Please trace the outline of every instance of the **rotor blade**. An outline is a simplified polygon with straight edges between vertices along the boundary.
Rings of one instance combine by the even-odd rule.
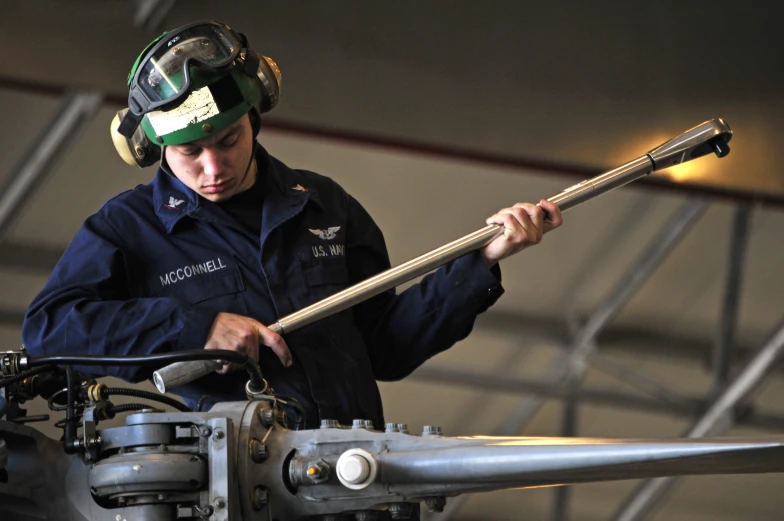
[[[380,481],[389,484],[432,485],[443,484],[450,493],[462,493],[461,485],[466,485],[466,491],[477,490],[477,485],[486,490],[505,488],[528,487],[682,475],[784,472],[784,436],[750,438],[652,439],[533,438],[487,438],[454,446],[397,452],[393,450],[379,455]]]

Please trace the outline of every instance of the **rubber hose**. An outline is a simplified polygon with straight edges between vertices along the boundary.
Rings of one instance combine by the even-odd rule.
[[[128,396],[147,399],[168,405],[182,412],[192,412],[192,410],[186,405],[172,398],[146,391],[126,388],[103,388],[101,391],[102,398],[106,399],[110,396]]]

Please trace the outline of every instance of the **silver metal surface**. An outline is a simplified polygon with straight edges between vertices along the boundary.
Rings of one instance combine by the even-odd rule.
[[[236,492],[237,484],[233,483],[235,474],[234,470],[235,460],[233,449],[235,436],[232,427],[231,420],[224,418],[211,418],[208,423],[213,432],[224,432],[223,436],[209,436],[209,459],[208,463],[210,488],[209,489],[209,504],[213,506],[214,512],[212,519],[216,521],[227,521],[231,518],[240,519],[239,507],[236,501]]]
[[[747,397],[762,381],[776,361],[780,359],[784,346],[784,322],[770,340],[738,376],[735,380],[718,398],[706,413],[687,432],[688,438],[699,438],[709,435],[715,435],[727,429],[732,423],[731,411],[733,407]],[[626,500],[613,517],[613,521],[639,521],[646,517],[674,483],[674,478],[664,477],[643,482]]]
[[[196,372],[201,375],[208,374],[221,368],[222,364],[217,361],[203,360],[201,361],[179,362],[170,365],[160,370],[153,373],[153,382],[159,392],[164,394],[170,389],[178,387],[187,383],[193,381],[192,374]]]
[[[559,208],[564,211],[596,197],[639,179],[654,171],[654,167],[650,158],[646,155],[629,162],[617,168],[595,177],[581,182],[566,189],[560,193],[548,198],[548,201],[558,204]]]
[[[428,484],[451,485],[463,483],[479,484],[512,483],[525,487],[603,481],[665,475],[683,475],[784,472],[784,437],[776,436],[765,442],[759,438],[752,440],[721,438],[698,440],[652,440],[593,438],[510,438],[450,439],[450,446],[430,447],[419,450],[397,450],[390,442],[390,451],[375,455],[380,467],[379,482],[387,484]]]
[[[103,96],[97,92],[77,92],[66,95],[54,116],[46,125],[42,133],[36,139],[20,163],[10,174],[7,182],[0,191],[0,240],[6,234],[13,219],[18,214],[26,199],[40,181],[54,170],[54,164],[77,138],[87,122],[91,120],[100,106]]]
[[[109,428],[103,429],[101,433],[102,442],[101,447],[101,452],[116,450],[121,448],[145,445],[167,445],[173,442],[173,431],[171,426],[156,424],[151,424],[147,425],[138,425]]]
[[[270,401],[221,403],[208,413],[139,413],[128,416],[128,425],[190,428],[191,435],[172,446],[149,445],[147,440],[128,452],[111,452],[91,466],[63,453],[60,444],[32,430],[0,421],[0,438],[10,435],[16,444],[9,447],[8,484],[0,484],[0,492],[7,499],[0,503],[0,519],[14,521],[29,519],[17,516],[19,504],[40,519],[113,519],[117,514],[126,519],[172,519],[174,504],[214,519],[298,519],[385,508],[392,504],[423,502],[427,497],[516,488],[670,475],[784,472],[784,436],[695,440],[681,439],[640,439],[416,436],[399,432],[387,433],[365,429],[318,429],[294,432],[277,425],[263,426],[261,410],[270,410]],[[363,480],[360,488],[347,488],[333,472],[326,472],[318,479],[311,479],[305,470],[315,465],[332,470],[345,454],[364,454],[378,465],[375,479]],[[262,440],[269,447],[267,459],[254,462],[248,450],[250,440]],[[256,501],[256,490],[267,491],[267,502]],[[284,476],[293,473],[300,478],[287,483]],[[96,503],[93,494],[103,497],[105,501]],[[199,468],[193,473],[188,469],[192,464]]]
[[[192,454],[161,451],[157,452],[128,453],[111,456],[93,464],[90,470],[88,482],[92,491],[99,497],[109,497],[121,494],[158,494],[168,492],[194,492],[208,485],[207,462],[203,459]]]
[[[688,130],[679,136],[650,151],[648,155],[652,160],[656,170],[664,169],[714,152],[712,140],[717,139],[726,144],[731,140],[733,133],[729,126],[723,118],[715,118]]]
[[[489,225],[483,228],[348,288],[301,310],[280,319],[270,327],[280,334],[284,334],[349,308],[356,304],[429,272],[463,255],[486,245],[502,232],[502,225]],[[644,155],[617,168],[572,186],[547,199],[557,204],[561,210],[565,211],[581,203],[641,178],[657,169],[651,156]],[[707,130],[721,128],[724,121],[717,119],[701,124],[655,150],[663,149],[656,157],[671,158],[671,150],[681,151],[679,163],[691,159],[686,152],[700,147],[719,134]],[[197,369],[193,366],[176,369],[176,375],[181,385],[205,375],[212,371],[217,366],[213,365]],[[168,368],[162,368],[153,375],[157,388],[172,389]],[[188,380],[182,380],[187,374]]]

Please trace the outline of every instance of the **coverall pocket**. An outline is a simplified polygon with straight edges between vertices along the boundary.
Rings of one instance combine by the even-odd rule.
[[[317,327],[326,333],[327,345],[320,345],[319,356],[333,365],[336,359],[333,351],[324,348],[332,347],[341,355],[342,363],[349,363],[351,368],[358,368],[367,357],[364,342],[354,322],[352,309],[348,309],[323,319],[317,322]],[[349,286],[349,278],[345,262],[329,261],[300,261],[302,274],[313,303],[333,295]]]
[[[300,266],[304,282],[314,302],[330,296],[344,289],[348,286],[348,274],[344,261],[339,262],[317,261],[300,262]]]
[[[195,304],[221,296],[240,293],[245,289],[241,275],[238,270],[233,270],[222,274],[187,282],[173,287],[167,292],[172,296],[179,298],[193,304]]]
[[[209,262],[189,264],[166,273],[166,278],[161,277],[161,283],[163,287],[153,292],[162,297],[171,297],[207,309],[238,314],[247,315],[247,306],[240,294],[245,290],[243,278],[234,258],[224,254]]]

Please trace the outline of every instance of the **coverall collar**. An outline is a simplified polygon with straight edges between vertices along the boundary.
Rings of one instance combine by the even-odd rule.
[[[260,239],[262,245],[273,230],[302,211],[308,201],[313,201],[322,212],[324,208],[314,186],[307,182],[305,177],[298,172],[289,168],[281,162],[269,155],[263,147],[259,146],[256,157],[260,172],[264,172],[264,200],[262,212],[262,225]]]

